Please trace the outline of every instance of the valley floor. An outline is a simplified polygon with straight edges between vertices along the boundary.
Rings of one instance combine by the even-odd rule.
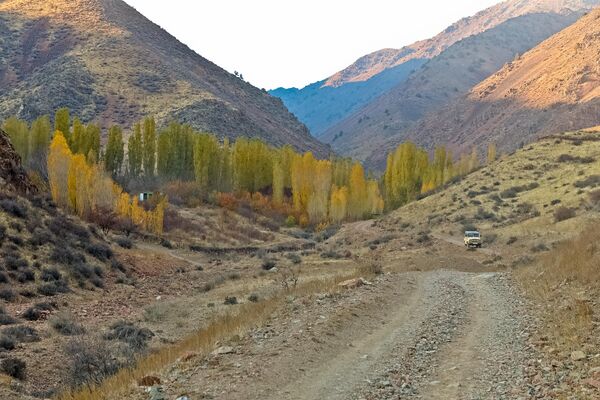
[[[529,344],[529,319],[508,275],[501,273],[470,273],[445,270],[387,274],[376,279],[372,284],[331,296],[318,295],[309,303],[302,299],[293,300],[263,327],[232,345],[231,354],[212,355],[199,363],[180,363],[168,376],[164,387],[169,399],[186,392],[191,398],[236,399],[287,399],[291,400],[328,399],[485,399],[525,398],[537,392],[530,379],[537,363],[535,352]]]

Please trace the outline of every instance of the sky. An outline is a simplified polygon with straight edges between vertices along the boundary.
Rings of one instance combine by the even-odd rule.
[[[239,71],[248,82],[260,88],[273,89],[279,87],[302,87],[326,78],[351,64],[359,57],[382,48],[398,48],[435,35],[456,21],[499,2],[498,0],[300,0],[124,0],[148,18],[165,29],[196,52],[230,72]]]

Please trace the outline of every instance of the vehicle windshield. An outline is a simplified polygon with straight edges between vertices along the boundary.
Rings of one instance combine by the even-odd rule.
[[[472,238],[476,238],[480,237],[480,233],[478,232],[466,232],[466,236]]]

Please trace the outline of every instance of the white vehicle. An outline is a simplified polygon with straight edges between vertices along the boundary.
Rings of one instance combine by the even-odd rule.
[[[482,240],[480,232],[476,231],[467,231],[465,232],[464,241],[465,247],[470,248],[481,248],[482,246]]]

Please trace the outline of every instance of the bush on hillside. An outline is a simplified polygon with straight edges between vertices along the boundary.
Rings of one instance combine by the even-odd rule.
[[[570,219],[576,216],[576,212],[574,209],[566,207],[562,207],[558,208],[554,213],[554,217],[556,222],[566,221],[564,220]]]

